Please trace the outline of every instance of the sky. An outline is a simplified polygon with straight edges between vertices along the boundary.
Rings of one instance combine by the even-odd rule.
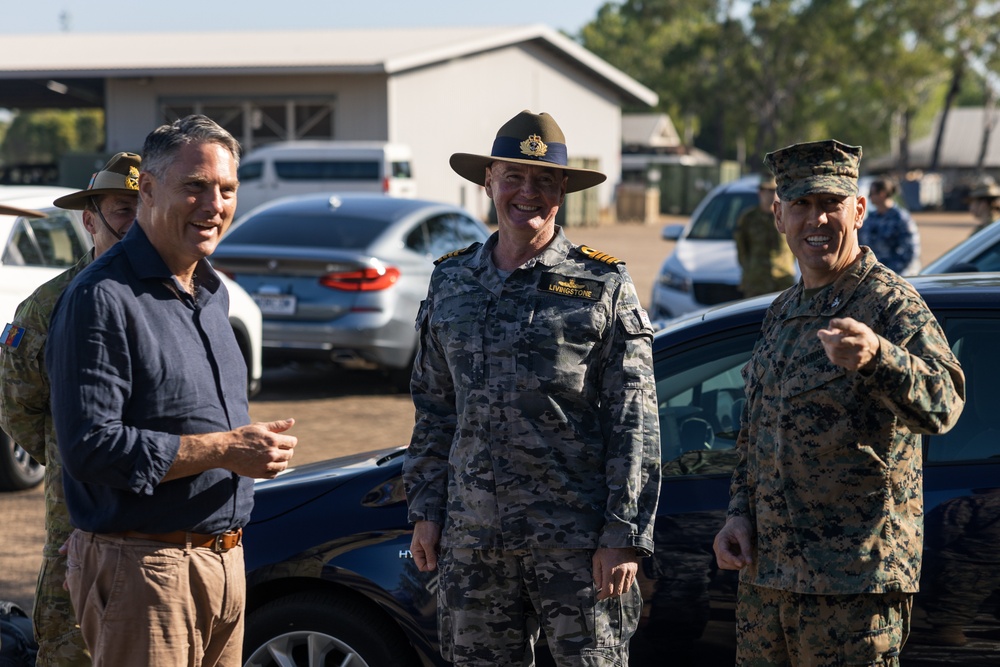
[[[593,19],[606,0],[204,0],[125,1],[121,0],[0,0],[0,35],[70,32],[200,32],[216,30],[238,31],[255,30],[480,26],[542,24],[575,35],[581,27]]]

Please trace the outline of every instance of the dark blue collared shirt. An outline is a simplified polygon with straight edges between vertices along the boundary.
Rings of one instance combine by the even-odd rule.
[[[90,532],[138,531],[156,533],[184,530],[212,534],[246,525],[253,505],[253,480],[222,469],[160,483],[177,456],[181,435],[228,431],[250,423],[246,385],[246,367],[228,319],[229,295],[207,260],[198,263],[196,299],[182,289],[140,226],[135,223],[123,239],[86,268],[65,291],[54,309],[45,355],[49,375],[55,429],[64,468],[63,476],[68,510],[74,526]]]

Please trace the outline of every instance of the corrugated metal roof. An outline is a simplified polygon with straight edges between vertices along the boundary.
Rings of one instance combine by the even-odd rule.
[[[0,78],[77,76],[104,77],[163,75],[172,73],[189,75],[222,73],[257,74],[294,70],[301,72],[383,72],[390,74],[529,41],[541,41],[635,99],[654,106],[657,100],[655,93],[568,38],[545,25],[489,27],[226,32],[155,33],[68,33],[29,35],[5,35],[0,53]]]
[[[958,107],[949,110],[942,140],[938,168],[943,169],[968,169],[975,168],[980,153],[986,119],[984,107]],[[929,169],[937,130],[940,125],[941,118],[939,114],[929,135],[910,143],[909,168]],[[1000,123],[991,131],[984,162],[984,168],[1000,168]],[[876,170],[894,167],[897,159],[893,156],[881,156],[870,161],[869,168]],[[995,116],[995,121],[1000,121],[1000,117]]]

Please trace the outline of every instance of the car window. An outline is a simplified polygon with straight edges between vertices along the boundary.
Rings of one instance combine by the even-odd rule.
[[[241,183],[254,181],[262,177],[264,164],[261,162],[249,162],[247,163],[242,163],[238,168],[238,178]]]
[[[275,172],[280,180],[373,180],[377,181],[381,179],[381,170],[379,161],[353,160],[337,161],[325,160],[281,160],[274,163]]]
[[[703,343],[692,349],[656,360],[655,369],[661,440],[661,457],[664,475],[721,474],[729,475],[736,463],[735,445],[745,398],[741,370],[750,357],[758,332],[754,330],[741,335]]]
[[[407,161],[395,161],[391,163],[392,176],[395,178],[412,178],[411,164]]]
[[[758,205],[758,196],[756,192],[742,193],[728,193],[724,192],[710,200],[694,222],[688,235],[687,239],[714,240],[732,240],[736,223],[743,212]]]
[[[945,332],[954,352],[961,363],[966,377],[967,402],[957,423],[946,435],[926,437],[925,441],[927,446],[926,462],[964,461],[1000,457],[1000,385],[1000,348],[996,345],[1000,337],[1000,319],[971,318],[950,318],[944,321]]]
[[[20,217],[15,222],[10,241],[4,252],[3,263],[13,265],[55,267],[68,267],[74,265],[88,248],[84,243],[69,213],[54,210],[45,218]]]
[[[430,218],[425,223],[429,241],[429,253],[435,257],[439,257],[449,252],[467,247],[473,242],[482,240],[483,234],[480,227],[471,219],[465,216],[453,213],[447,213]]]
[[[227,245],[236,244],[353,249],[363,249],[382,233],[389,223],[384,220],[334,215],[327,211],[313,213],[307,212],[297,212],[291,215],[279,209],[272,209],[249,218],[232,228],[223,241]]]
[[[1000,271],[1000,241],[999,241],[968,262],[975,266],[978,271],[983,272],[987,272]]]
[[[408,234],[405,240],[405,247],[410,250],[419,254],[423,254],[430,255],[429,244],[427,236],[427,227],[426,222],[422,222]]]

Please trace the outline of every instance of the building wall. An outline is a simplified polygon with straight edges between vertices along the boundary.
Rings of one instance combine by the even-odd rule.
[[[521,45],[463,58],[394,76],[389,83],[389,140],[410,144],[414,157],[414,168],[420,196],[463,205],[472,213],[486,219],[491,205],[482,188],[461,178],[451,170],[447,160],[455,151],[489,155],[497,129],[523,109],[552,114],[565,134],[570,158],[595,158],[608,180],[597,189],[601,208],[610,206],[614,186],[620,178],[620,158],[621,124],[620,101],[607,91],[599,88],[579,70],[572,69],[543,49]]]
[[[161,77],[108,80],[107,93],[108,151],[140,151],[145,135],[162,121],[159,110],[162,99],[184,97],[206,101],[216,98],[285,98],[299,96],[329,96],[335,98],[335,140],[386,140],[410,145],[419,196],[460,204],[485,220],[492,206],[482,188],[460,178],[449,168],[448,159],[453,152],[489,153],[498,127],[523,109],[551,113],[565,133],[570,159],[596,160],[596,168],[608,175],[608,181],[597,188],[599,208],[610,208],[614,187],[620,180],[621,113],[618,98],[585,73],[537,46],[521,44],[394,75],[328,75]]]
[[[141,149],[145,136],[161,122],[160,103],[164,98],[190,97],[201,100],[217,98],[238,98],[259,99],[267,97],[280,99],[301,96],[334,98],[336,108],[334,126],[335,140],[388,140],[386,77],[382,75],[333,76],[327,75],[289,75],[285,76],[254,76],[154,77],[139,79],[109,79],[107,87],[108,152]]]

